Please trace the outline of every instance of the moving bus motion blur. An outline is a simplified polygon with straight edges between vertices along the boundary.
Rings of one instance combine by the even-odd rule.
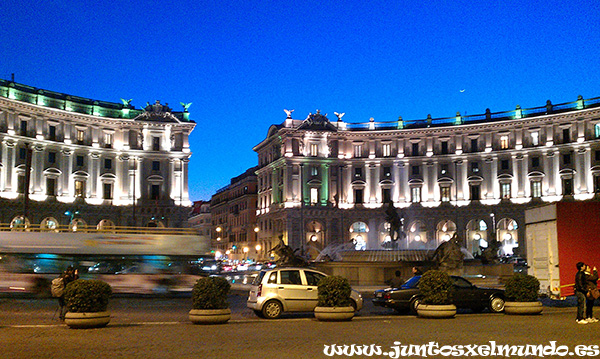
[[[73,265],[79,272],[80,278],[104,280],[110,284],[114,293],[158,294],[190,292],[197,279],[208,274],[204,268],[214,265],[214,257],[210,255],[207,242],[193,229],[113,227],[108,230],[80,227],[76,229],[43,229],[32,225],[17,227],[0,224],[0,293],[32,293],[40,295],[48,295],[51,280],[59,275],[66,267]]]

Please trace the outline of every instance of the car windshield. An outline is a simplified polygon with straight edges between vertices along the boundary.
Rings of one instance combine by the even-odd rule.
[[[406,281],[400,288],[403,289],[407,289],[416,288],[421,276],[413,276],[413,277]]]

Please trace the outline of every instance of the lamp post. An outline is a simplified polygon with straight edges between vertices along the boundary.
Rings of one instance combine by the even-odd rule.
[[[255,246],[257,257],[256,259],[258,260],[261,256],[259,253],[261,246],[259,243],[258,238],[258,233],[260,230],[259,226],[257,224],[254,228],[256,246]]]

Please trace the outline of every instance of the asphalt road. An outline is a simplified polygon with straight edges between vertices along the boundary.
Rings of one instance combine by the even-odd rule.
[[[575,323],[575,307],[545,307],[542,316],[510,316],[502,314],[459,314],[456,318],[443,320],[422,319],[409,315],[398,315],[387,309],[375,308],[366,300],[367,305],[353,321],[337,323],[316,321],[311,313],[290,315],[278,320],[259,319],[245,307],[246,294],[237,292],[230,296],[233,318],[228,324],[211,326],[193,325],[187,319],[190,303],[190,298],[112,298],[109,309],[113,318],[106,328],[81,330],[70,329],[52,317],[57,303],[51,299],[0,299],[0,358],[327,358],[323,351],[331,345],[372,344],[380,347],[382,352],[393,353],[394,342],[419,345],[435,342],[441,345],[483,345],[493,341],[499,344],[516,345],[546,345],[555,340],[557,345],[565,345],[574,353],[563,357],[575,358],[574,346],[599,344],[600,323],[581,325]],[[353,355],[358,358],[391,356],[380,356]],[[588,353],[585,358],[595,357]]]

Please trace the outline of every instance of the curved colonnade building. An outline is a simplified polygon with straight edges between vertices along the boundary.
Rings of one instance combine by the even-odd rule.
[[[135,109],[128,99],[118,103],[93,100],[40,89],[0,79],[0,222],[18,224],[24,222],[49,228],[62,227],[71,225],[96,227],[111,226],[152,226],[185,227],[191,203],[188,194],[188,162],[191,155],[188,138],[195,125],[186,109],[181,113],[157,102],[142,109]],[[29,186],[28,197],[24,189],[28,182]]]
[[[313,256],[329,244],[346,243],[357,249],[433,249],[456,234],[461,244],[476,256],[487,246],[491,235],[500,241],[502,254],[525,254],[524,210],[541,203],[565,200],[588,200],[600,192],[600,98],[585,100],[580,96],[575,102],[553,105],[549,100],[546,106],[495,113],[487,110],[485,114],[447,118],[407,121],[352,123],[343,122],[341,113],[334,122],[318,111],[303,120],[292,119],[290,110],[283,124],[270,126],[266,139],[254,147],[259,156],[258,183],[258,208],[259,238],[265,253],[277,243],[280,235],[289,245]],[[395,212],[401,228],[398,240],[390,238],[390,215]],[[391,200],[394,212],[388,209]]]

